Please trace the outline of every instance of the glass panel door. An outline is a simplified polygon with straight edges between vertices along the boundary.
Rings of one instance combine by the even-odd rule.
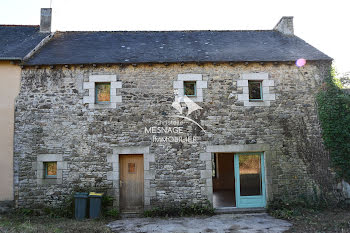
[[[237,207],[265,207],[266,203],[265,196],[264,168],[263,153],[241,153],[239,154],[235,154],[235,171],[236,189],[236,193]]]

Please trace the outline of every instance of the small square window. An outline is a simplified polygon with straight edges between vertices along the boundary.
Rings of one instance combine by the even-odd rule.
[[[98,103],[110,103],[111,89],[111,84],[109,83],[95,83],[95,92],[96,90],[95,97],[95,102]]]
[[[57,162],[45,162],[44,165],[45,172],[44,174],[45,178],[57,178]]]
[[[249,95],[249,100],[262,100],[262,81],[248,81]]]
[[[194,81],[184,81],[184,95],[189,96],[196,96],[196,82]]]
[[[128,173],[136,173],[136,164],[134,163],[128,163]]]

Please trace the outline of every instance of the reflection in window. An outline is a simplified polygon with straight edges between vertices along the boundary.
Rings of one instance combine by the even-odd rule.
[[[253,155],[239,155],[239,163],[240,185],[240,195],[243,196],[248,196],[261,195],[262,191],[261,163],[261,155],[255,154],[251,154]]]
[[[262,100],[262,81],[248,81],[249,95],[249,99],[252,100]]]
[[[96,103],[105,103],[110,102],[110,83],[95,83],[96,97],[95,95],[96,101]]]
[[[194,81],[184,81],[184,95],[189,96],[196,96],[196,82]]]
[[[44,163],[45,171],[45,178],[56,178],[57,176],[57,162],[46,162]]]
[[[136,173],[136,167],[135,163],[128,163],[128,173]]]

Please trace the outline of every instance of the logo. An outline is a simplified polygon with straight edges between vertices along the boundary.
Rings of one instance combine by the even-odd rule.
[[[163,120],[155,120],[153,126],[149,126],[144,128],[144,134],[152,134],[152,142],[159,143],[197,143],[200,139],[200,137],[195,135],[188,135],[183,125],[184,121],[187,121],[192,123],[199,127],[204,133],[206,132],[202,126],[194,120],[189,117],[193,112],[203,109],[187,96],[178,97],[176,92],[174,92],[175,96],[175,100],[171,105],[177,112],[177,114],[169,116],[173,119]]]
[[[188,97],[186,96],[182,96],[184,97],[176,97],[174,102],[172,103],[172,107],[176,109],[179,113],[181,115],[176,115],[170,116],[176,118],[181,118],[185,120],[189,121],[195,124],[205,133],[205,132],[204,128],[195,121],[193,119],[189,118],[189,116],[191,113],[201,109],[203,108],[198,105]],[[184,113],[183,115],[184,109],[181,105],[181,101],[185,103],[187,107],[187,111],[186,116]]]

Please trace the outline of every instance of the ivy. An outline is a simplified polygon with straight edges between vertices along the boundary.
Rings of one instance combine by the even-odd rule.
[[[324,143],[330,154],[332,166],[339,178],[344,179],[349,182],[350,180],[350,95],[345,93],[341,88],[341,84],[335,77],[335,72],[333,69],[330,76],[326,78],[320,90],[317,95],[318,111],[322,129],[322,135]]]

